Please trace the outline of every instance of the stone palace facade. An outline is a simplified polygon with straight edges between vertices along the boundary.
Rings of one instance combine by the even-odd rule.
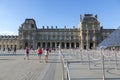
[[[18,29],[19,33],[17,36],[9,35],[0,35],[0,49],[5,48],[13,48],[15,47],[19,49],[24,49],[27,45],[29,48],[36,49],[38,47],[47,48],[45,47],[52,48],[57,48],[60,44],[61,48],[69,49],[72,48],[89,49],[95,49],[100,42],[104,39],[111,33],[116,29],[102,29],[104,28],[100,26],[100,23],[97,18],[97,15],[89,14],[83,14],[85,15],[80,15],[80,21],[77,28],[76,29],[74,25],[73,28],[66,28],[66,26],[63,27],[65,28],[58,28],[56,25],[55,27],[51,26],[52,27],[46,26],[41,26],[43,27],[38,29],[36,23],[34,19],[25,19],[25,20]]]

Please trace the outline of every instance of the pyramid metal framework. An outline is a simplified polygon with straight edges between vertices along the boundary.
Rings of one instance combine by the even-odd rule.
[[[99,47],[107,47],[105,48],[110,47],[120,47],[120,27],[117,27],[119,28],[114,31],[105,39],[97,46]]]

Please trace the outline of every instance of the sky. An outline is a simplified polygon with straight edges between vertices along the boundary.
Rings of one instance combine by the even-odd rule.
[[[24,22],[26,18],[33,18],[36,22],[37,27],[40,28],[43,26],[58,26],[58,28],[64,28],[65,25],[68,28],[73,28],[74,25],[77,28],[80,21],[80,15],[89,14],[99,15],[98,16],[98,21],[100,22],[100,26],[103,26],[104,29],[117,29],[120,25],[120,0],[0,0],[0,35],[18,35],[18,30],[20,25]]]

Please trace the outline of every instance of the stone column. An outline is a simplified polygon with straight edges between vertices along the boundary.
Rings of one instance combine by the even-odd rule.
[[[95,50],[96,46],[96,42],[93,43],[93,47]]]
[[[2,41],[1,45],[1,49],[5,48],[2,46],[4,45],[2,40],[1,43]]]
[[[36,49],[37,48],[36,45],[37,44],[34,40],[33,43],[33,49]]]
[[[86,49],[90,49],[89,48],[90,44],[89,46],[89,41],[87,41]]]
[[[66,42],[64,43],[65,45],[65,50],[66,48]]]
[[[83,49],[84,49],[83,41],[81,41],[81,43],[80,48]]]
[[[76,48],[76,43],[74,43],[74,48]]]
[[[47,42],[45,42],[45,49],[47,46]]]
[[[81,49],[84,49],[84,38],[83,31],[80,32],[82,32],[81,35]]]
[[[43,49],[43,42],[41,42],[41,46]]]
[[[86,37],[87,37],[86,40],[86,49],[89,49],[89,42],[90,38],[89,40],[90,36],[89,38],[90,34],[89,36],[89,30],[87,30]]]
[[[55,42],[55,48],[57,48],[57,42]]]
[[[61,40],[59,43],[60,49],[62,47]]]
[[[71,43],[69,43],[69,48],[71,48]]]
[[[52,42],[50,40],[50,48],[52,48]]]
[[[96,32],[94,30],[94,38],[93,43],[94,41],[93,47],[95,50],[96,46]]]

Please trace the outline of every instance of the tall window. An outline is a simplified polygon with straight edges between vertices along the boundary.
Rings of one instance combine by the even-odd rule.
[[[90,41],[92,41],[93,35],[94,34],[90,33]]]
[[[34,40],[34,36],[32,36],[32,40]]]

